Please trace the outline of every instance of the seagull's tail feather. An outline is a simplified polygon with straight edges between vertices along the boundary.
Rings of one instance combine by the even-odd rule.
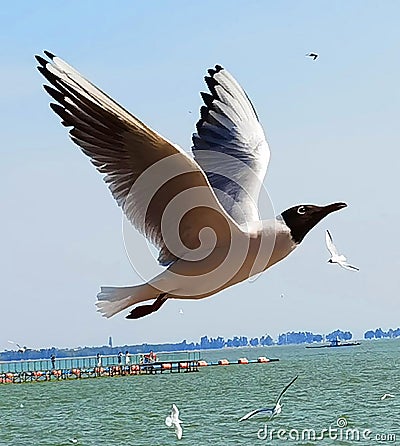
[[[144,301],[154,299],[158,296],[159,291],[147,284],[140,285],[127,287],[101,287],[101,291],[97,296],[98,301],[96,303],[98,310],[102,315],[104,317],[109,318],[123,310],[131,306]]]

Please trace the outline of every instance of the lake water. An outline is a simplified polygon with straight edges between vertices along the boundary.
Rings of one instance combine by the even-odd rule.
[[[81,446],[164,446],[177,444],[194,446],[211,445],[320,445],[400,445],[400,340],[364,341],[361,346],[324,349],[307,349],[303,346],[294,346],[206,351],[201,354],[208,362],[224,358],[234,361],[243,356],[252,359],[262,356],[277,357],[280,361],[267,364],[258,364],[204,367],[197,373],[164,374],[20,384],[0,385],[0,446],[55,446],[70,445],[69,439],[76,438]],[[259,415],[239,424],[238,419],[252,409],[273,406],[277,396],[283,388],[296,375],[300,376],[284,396],[282,413],[270,422]],[[178,441],[173,430],[166,427],[164,421],[173,402],[178,406],[183,424],[183,439]],[[392,393],[396,398],[380,400],[384,393]]]

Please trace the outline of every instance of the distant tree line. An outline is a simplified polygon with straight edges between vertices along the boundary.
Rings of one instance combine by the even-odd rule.
[[[112,347],[111,346],[81,347],[73,349],[58,349],[54,347],[50,348],[37,350],[27,349],[24,353],[12,350],[0,353],[0,360],[5,361],[27,359],[47,359],[54,355],[58,358],[76,357],[101,355],[106,356],[118,355],[118,353],[127,351],[131,354],[147,353],[151,351],[156,352],[190,351],[197,350],[218,349],[230,347],[257,347],[277,345],[287,345],[317,343],[325,341],[332,341],[336,340],[345,341],[352,339],[353,334],[349,331],[343,331],[338,329],[324,336],[320,334],[315,334],[311,332],[296,332],[292,331],[280,334],[276,342],[273,339],[269,334],[264,335],[260,338],[256,337],[249,338],[245,336],[236,336],[226,339],[220,336],[215,338],[211,338],[204,336],[197,343],[191,342],[189,343],[185,340],[179,343],[154,344],[128,345]],[[390,329],[386,332],[380,328],[367,331],[364,335],[364,339],[396,338],[400,336],[400,327],[394,330]]]
[[[381,329],[382,328],[378,328],[375,330],[370,330],[364,333],[364,339],[371,339],[392,338],[396,338],[400,337],[400,328],[394,329],[390,329],[386,332]]]

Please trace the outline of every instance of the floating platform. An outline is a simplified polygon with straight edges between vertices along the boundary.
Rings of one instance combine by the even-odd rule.
[[[250,360],[246,358],[240,358],[234,362],[222,359],[216,362],[210,362],[200,359],[174,360],[147,362],[131,364],[130,365],[110,364],[106,366],[86,367],[55,368],[47,369],[39,367],[38,370],[29,370],[40,364],[48,361],[15,361],[8,364],[5,361],[0,364],[3,371],[9,364],[8,370],[0,374],[0,384],[55,381],[74,379],[125,376],[152,374],[175,373],[183,373],[198,372],[200,368],[205,367],[251,364],[257,363],[262,364],[279,361],[279,359],[272,359],[262,356],[256,359]],[[98,358],[78,358],[89,363]],[[67,365],[68,358],[57,360]],[[77,358],[69,358],[69,362],[76,362]]]
[[[346,347],[362,345],[358,341],[342,342],[340,342],[334,341],[329,344],[315,345],[310,345],[305,347],[308,348],[331,348]]]

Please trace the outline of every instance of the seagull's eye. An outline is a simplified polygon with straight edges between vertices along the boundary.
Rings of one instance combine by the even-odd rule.
[[[306,213],[306,209],[305,206],[300,206],[297,210],[298,214],[302,215]]]

